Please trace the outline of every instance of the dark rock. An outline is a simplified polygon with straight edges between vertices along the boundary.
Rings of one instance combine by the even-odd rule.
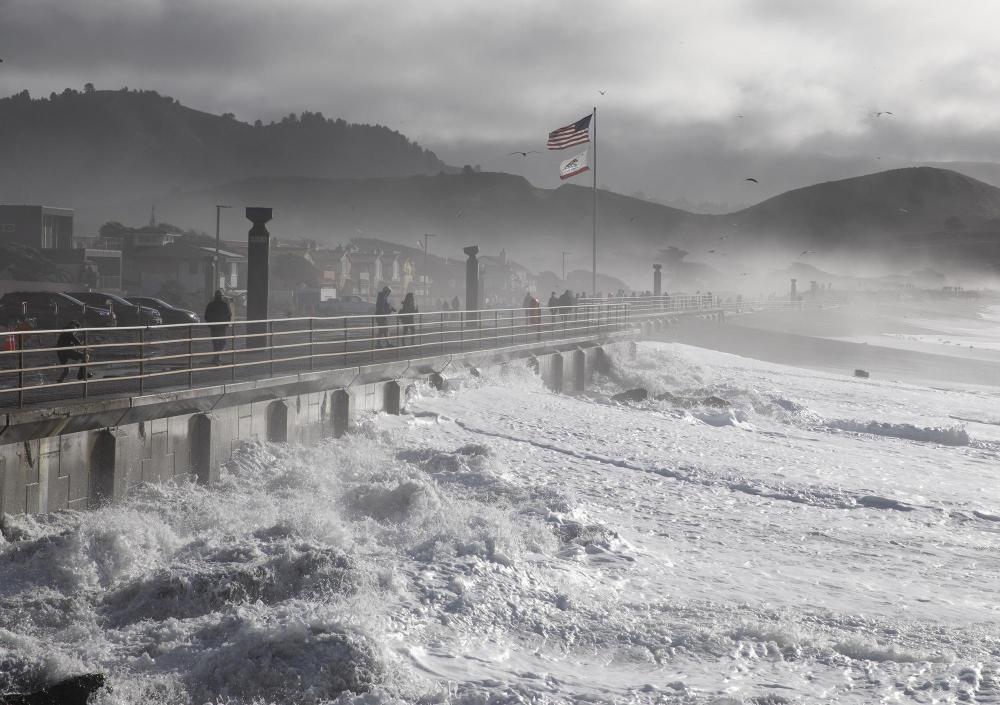
[[[446,390],[447,382],[444,377],[440,373],[434,372],[429,376],[428,381],[436,390],[441,391]]]
[[[683,400],[669,392],[665,392],[655,396],[654,400],[666,402],[673,404],[680,404]]]
[[[635,388],[616,394],[611,397],[612,400],[618,402],[637,402],[644,401],[648,398],[649,394],[647,390],[643,388]]]
[[[702,405],[719,409],[727,408],[731,406],[729,402],[716,396],[709,396],[702,400]]]
[[[864,378],[866,379],[870,377],[870,375],[868,371],[861,369],[854,369],[854,376],[860,378]]]
[[[105,676],[101,674],[84,674],[73,676],[34,693],[3,696],[0,702],[4,705],[86,705],[91,694],[104,687],[106,683]]]

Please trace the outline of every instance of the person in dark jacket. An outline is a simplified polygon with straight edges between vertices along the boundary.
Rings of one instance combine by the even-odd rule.
[[[378,331],[375,347],[392,347],[388,340],[389,330],[389,316],[396,311],[391,304],[389,297],[392,291],[390,287],[386,286],[378,294],[376,302],[375,318]]]
[[[404,347],[407,343],[407,335],[410,335],[410,345],[416,344],[416,339],[415,314],[419,312],[415,302],[413,293],[406,293],[399,312],[398,320],[403,329],[401,331]]]
[[[62,331],[57,338],[57,357],[60,365],[64,366],[56,383],[62,383],[69,373],[71,361],[80,361],[80,365],[77,376],[77,380],[86,380],[94,375],[88,372],[85,364],[90,356],[83,347],[83,343],[76,334],[76,329],[80,329],[80,322],[72,321],[69,329]]]
[[[525,310],[525,319],[531,332],[535,333],[538,340],[542,337],[540,331],[541,325],[541,320],[540,302],[528,291],[522,303],[522,305]]]
[[[461,308],[461,304],[459,299],[457,295],[453,297],[451,304],[452,311],[459,311]]]
[[[557,299],[562,319],[565,323],[569,318],[575,304],[575,299],[572,292],[568,289]]]
[[[217,365],[221,362],[219,353],[225,348],[227,330],[233,318],[233,311],[230,303],[225,297],[221,289],[215,291],[215,296],[206,307],[204,321],[217,324],[209,326],[214,354],[213,363]]]

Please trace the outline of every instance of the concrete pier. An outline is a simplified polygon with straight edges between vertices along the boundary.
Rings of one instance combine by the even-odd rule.
[[[323,437],[347,434],[359,414],[369,412],[403,413],[409,391],[416,382],[426,382],[445,369],[493,369],[517,359],[532,359],[545,384],[554,391],[583,391],[595,370],[607,369],[609,359],[605,347],[630,340],[628,334],[610,340],[543,346],[529,350],[485,352],[385,363],[142,396],[87,401],[51,408],[13,411],[0,415],[0,513],[34,513],[68,509],[83,509],[121,500],[138,484],[190,477],[208,485],[218,479],[221,466],[241,444],[256,441],[311,443]]]

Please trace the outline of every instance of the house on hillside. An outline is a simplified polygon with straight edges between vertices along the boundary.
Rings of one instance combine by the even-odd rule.
[[[311,257],[320,274],[320,288],[326,290],[333,289],[332,297],[338,297],[342,291],[346,291],[347,282],[351,279],[352,266],[350,254],[346,248],[339,246],[332,249],[317,249],[311,252]]]
[[[128,254],[128,272],[125,278],[126,288],[130,293],[151,296],[163,295],[169,302],[171,294],[176,299],[178,295],[185,297],[185,301],[198,300],[219,286],[211,280],[215,251],[213,247],[193,245],[181,242],[171,242],[158,247],[141,247]],[[246,259],[243,255],[225,250],[220,250],[220,280],[228,290],[245,289]]]
[[[519,307],[526,291],[534,291],[536,284],[534,275],[525,267],[508,259],[505,250],[501,250],[498,256],[479,255],[480,269],[480,286],[483,306],[492,308]]]
[[[385,283],[383,264],[383,254],[382,250],[366,251],[352,249],[349,253],[351,265],[351,275],[344,283],[344,295],[351,294],[357,295],[372,301],[376,298],[378,292]]]
[[[0,205],[0,241],[7,243],[15,243],[41,250],[52,250],[56,249],[73,250],[73,227],[74,209],[56,208],[38,205]]]

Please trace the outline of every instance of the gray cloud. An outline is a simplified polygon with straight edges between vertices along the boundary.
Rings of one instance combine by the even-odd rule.
[[[234,112],[243,119],[274,119],[291,111],[316,110],[353,121],[389,124],[454,161],[523,173],[542,185],[553,185],[556,154],[518,161],[505,156],[511,149],[538,147],[546,132],[599,106],[602,164],[601,181],[626,192],[637,188],[664,197],[682,196],[737,199],[742,193],[727,186],[734,168],[770,169],[791,181],[811,174],[801,163],[810,155],[838,165],[930,160],[1000,160],[997,138],[1000,55],[993,34],[1000,11],[991,0],[944,3],[921,0],[802,2],[795,0],[718,0],[702,3],[561,1],[492,3],[425,0],[420,3],[241,0],[6,0],[0,8],[0,93],[28,89],[37,95],[90,81],[101,87],[150,87],[203,110]],[[874,118],[879,110],[892,110],[893,117]]]

